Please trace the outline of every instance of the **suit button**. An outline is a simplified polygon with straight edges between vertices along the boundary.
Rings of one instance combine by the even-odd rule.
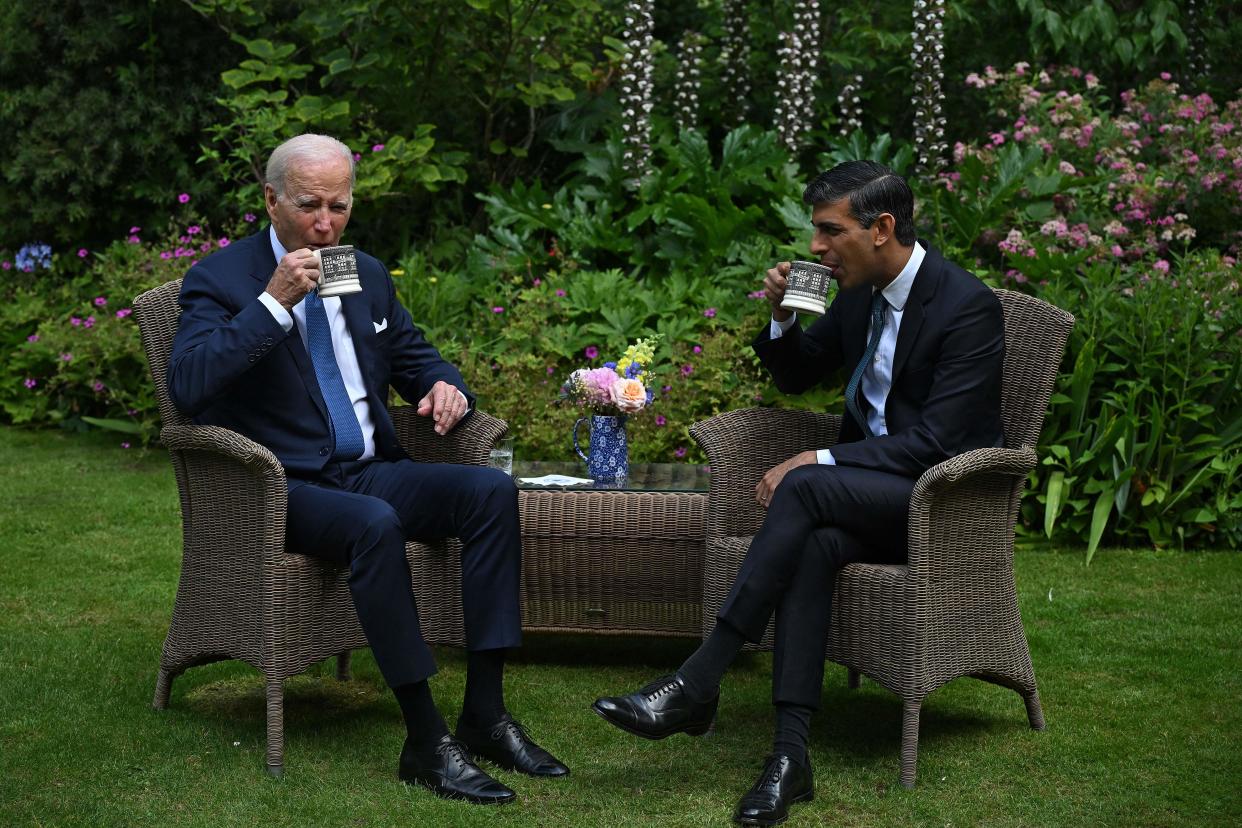
[[[252,363],[256,362],[256,357],[254,354],[250,354],[249,356],[248,354],[248,361]]]
[[[320,456],[328,456],[330,450],[326,447],[322,447],[319,451]]]

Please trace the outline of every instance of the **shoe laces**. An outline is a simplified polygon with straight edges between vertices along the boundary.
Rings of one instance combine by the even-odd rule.
[[[463,743],[454,738],[443,740],[436,748],[436,753],[442,755],[446,759],[450,759],[459,764],[467,765],[472,764],[472,760]]]
[[[521,741],[530,741],[529,729],[523,724],[512,718],[505,718],[492,727],[489,735],[492,740],[499,740],[507,732],[513,732]]]
[[[780,780],[783,768],[789,760],[785,757],[777,755],[773,755],[768,757],[767,763],[764,769],[763,784],[768,787],[776,787]]]
[[[667,676],[656,680],[641,690],[648,702],[653,702],[658,698],[681,688],[674,676]]]

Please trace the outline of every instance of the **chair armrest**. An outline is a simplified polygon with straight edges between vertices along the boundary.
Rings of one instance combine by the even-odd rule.
[[[453,463],[471,465],[486,465],[493,445],[509,431],[506,422],[477,409],[445,436],[436,434],[431,418],[418,416],[414,405],[404,405],[390,408],[389,412],[401,446],[412,459],[419,462]]]
[[[1027,476],[1037,463],[1036,453],[1029,446],[1020,449],[984,448],[965,452],[928,469],[917,481],[911,498],[908,535],[910,575],[915,578],[942,579],[976,574],[987,569],[1011,569],[1015,526],[1020,498]]]
[[[755,534],[762,522],[764,513],[755,501],[754,490],[761,477],[774,466],[802,451],[829,448],[837,442],[841,424],[841,416],[794,409],[748,408],[723,413],[693,425],[689,432],[708,455],[711,471],[707,537],[743,536]]]
[[[235,460],[252,469],[257,475],[279,477],[283,485],[285,476],[283,468],[271,451],[264,446],[232,430],[218,426],[200,425],[166,426],[160,433],[160,442],[171,451],[197,450],[210,452]]]

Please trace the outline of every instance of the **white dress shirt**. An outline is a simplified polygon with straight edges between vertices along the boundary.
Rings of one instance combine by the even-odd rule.
[[[357,460],[366,460],[375,456],[374,427],[362,374],[352,339],[342,312],[340,297],[323,297],[322,301],[329,325],[335,359],[362,433],[364,444],[363,452]],[[264,291],[259,298],[287,333],[296,321],[299,334],[305,347],[307,340],[304,299],[294,306],[291,314],[270,294]],[[273,226],[269,228],[270,238],[275,260],[279,263],[288,252],[278,239]]]
[[[888,435],[885,413],[885,406],[892,382],[893,358],[904,309],[916,275],[926,255],[925,249],[916,240],[908,261],[898,275],[882,292],[886,300],[885,322],[874,358],[864,370],[861,380],[861,390],[870,407],[867,413],[867,424],[874,436]],[[770,339],[777,339],[796,322],[796,313],[784,322],[771,319]],[[817,450],[818,463],[836,465],[830,449]],[[869,321],[867,335],[869,342],[871,334]],[[851,374],[855,366],[849,366]]]

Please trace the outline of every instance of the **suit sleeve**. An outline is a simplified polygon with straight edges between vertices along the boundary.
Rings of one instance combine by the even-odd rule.
[[[1000,302],[991,291],[974,291],[954,312],[941,340],[940,350],[931,360],[932,382],[918,422],[891,434],[834,446],[832,452],[837,463],[916,477],[934,465],[970,448],[976,448],[979,432],[976,422],[982,412],[1000,410],[1000,385],[1004,354],[1004,321]]]
[[[760,333],[752,345],[780,392],[791,394],[800,394],[816,386],[839,368],[842,361],[840,342],[838,301],[834,300],[827,313],[804,330],[799,321],[787,329],[782,336],[774,340],[770,336],[770,322]]]
[[[443,381],[458,388],[466,397],[470,410],[474,410],[475,400],[458,369],[443,358],[437,349],[427,341],[421,331],[414,325],[408,312],[396,297],[395,287],[385,273],[388,289],[388,318],[393,329],[390,347],[390,383],[407,402],[415,404],[425,396],[438,381]]]
[[[167,379],[171,397],[179,410],[191,418],[201,413],[229,389],[232,384],[289,335],[259,299],[255,296],[238,309],[232,306],[218,277],[202,265],[196,265],[186,274],[178,301],[182,311],[168,366]]]

